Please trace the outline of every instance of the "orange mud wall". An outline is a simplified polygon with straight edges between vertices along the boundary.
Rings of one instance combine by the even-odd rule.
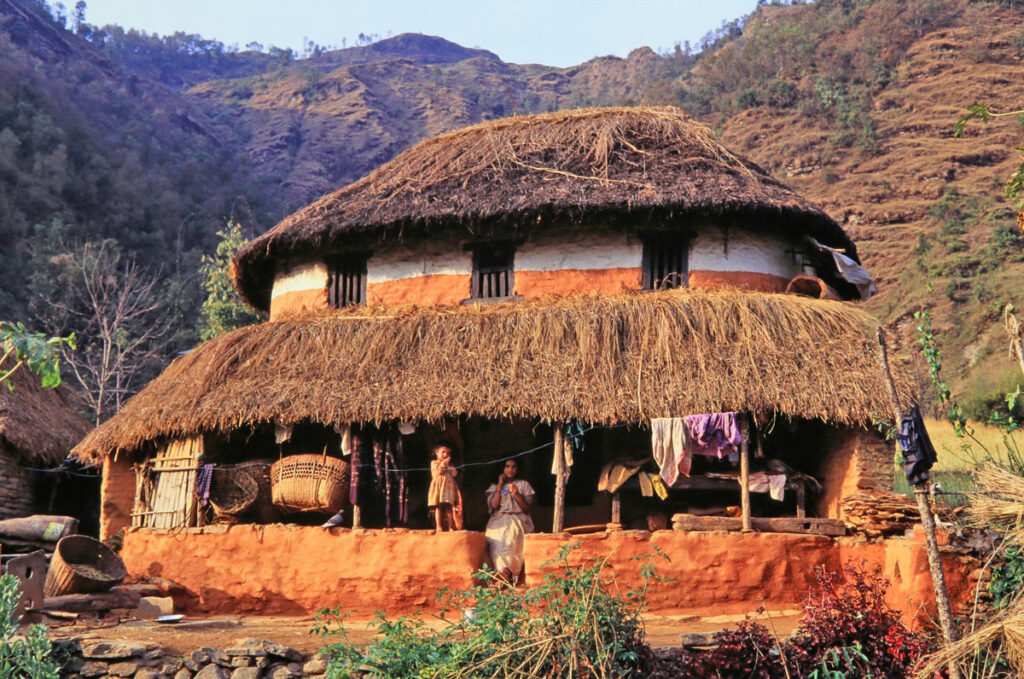
[[[119,454],[116,459],[112,454],[104,459],[102,471],[100,527],[99,536],[101,540],[105,540],[122,529],[131,526],[131,513],[134,506],[135,488],[136,482],[131,460],[127,454]]]
[[[822,484],[823,490],[815,502],[816,516],[843,519],[840,505],[843,498],[869,490],[879,490],[892,491],[894,484],[894,449],[876,432],[858,428],[844,428],[836,430],[829,430],[821,436],[826,443],[825,448],[830,453],[823,460],[816,477]]]
[[[179,533],[133,530],[126,535],[122,556],[133,577],[164,577],[177,583],[193,594],[188,608],[191,612],[282,615],[302,615],[337,604],[365,616],[382,609],[393,615],[436,607],[435,596],[442,587],[461,589],[472,585],[470,575],[486,561],[486,542],[483,533],[466,531],[436,534],[432,531],[323,529],[279,524],[190,529]],[[910,623],[929,619],[933,599],[923,538],[918,532],[913,538],[874,543],[795,534],[658,531],[625,531],[574,537],[546,534],[527,535],[525,546],[526,582],[535,585],[566,543],[580,544],[571,554],[571,563],[609,556],[608,571],[622,591],[641,585],[639,558],[659,550],[668,559],[654,558],[658,574],[671,582],[650,582],[648,597],[651,611],[666,613],[682,611],[749,612],[764,602],[791,607],[801,603],[814,586],[814,567],[836,570],[847,564],[879,568],[890,581],[889,601]],[[952,600],[960,604],[970,597],[974,583],[970,575],[976,565],[955,555],[946,555],[944,562]]]

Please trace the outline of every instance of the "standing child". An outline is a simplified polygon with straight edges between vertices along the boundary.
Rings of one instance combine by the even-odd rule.
[[[428,493],[428,507],[434,514],[436,529],[440,531],[456,530],[461,527],[456,525],[452,507],[460,504],[460,494],[455,479],[457,471],[451,464],[452,448],[446,444],[438,444],[433,451],[431,465],[431,472],[432,478]]]

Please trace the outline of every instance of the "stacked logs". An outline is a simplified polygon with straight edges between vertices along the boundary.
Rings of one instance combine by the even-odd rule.
[[[920,520],[918,508],[913,499],[899,494],[882,491],[867,491],[848,496],[843,499],[841,505],[842,516],[850,532],[874,539],[893,536],[902,536]]]

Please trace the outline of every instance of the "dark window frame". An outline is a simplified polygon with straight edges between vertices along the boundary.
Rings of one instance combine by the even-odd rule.
[[[659,290],[689,287],[689,256],[693,239],[691,234],[683,232],[655,232],[642,235],[643,248],[642,261],[642,290]]]
[[[488,241],[490,242],[474,243],[467,246],[472,252],[472,269],[469,301],[476,302],[510,300],[515,298],[515,261],[516,243],[509,241]]]
[[[370,253],[348,253],[330,256],[326,260],[328,271],[328,307],[335,308],[365,305],[367,296],[367,265]]]

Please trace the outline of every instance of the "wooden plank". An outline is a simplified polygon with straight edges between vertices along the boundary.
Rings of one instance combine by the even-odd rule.
[[[555,494],[553,516],[552,532],[557,533],[563,531],[564,523],[565,487],[568,473],[565,464],[565,453],[564,446],[569,445],[564,434],[566,429],[564,423],[558,423],[554,429],[554,457],[552,470],[555,475]]]
[[[740,481],[741,503],[742,529],[745,533],[752,531],[749,479],[749,427],[744,414],[738,414],[737,417],[742,418],[741,431],[742,439],[740,455]]]
[[[752,530],[763,532],[798,533],[838,537],[846,534],[845,523],[837,519],[780,517],[751,517]],[[675,514],[672,518],[674,530],[691,531],[743,531],[743,522],[740,517],[699,516],[688,514]]]
[[[114,609],[133,609],[138,608],[141,597],[138,592],[124,591],[87,594],[72,594],[45,598],[42,608],[46,610],[56,610],[74,612],[87,612],[104,611]]]

